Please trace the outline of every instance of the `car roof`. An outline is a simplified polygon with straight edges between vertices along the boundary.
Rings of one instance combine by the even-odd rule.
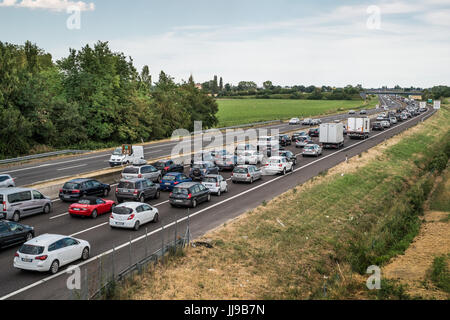
[[[132,183],[139,182],[145,180],[149,180],[145,178],[131,178],[129,179],[121,179],[120,182],[134,182]]]
[[[77,179],[73,179],[67,182],[80,183],[81,183],[94,180],[95,179],[81,178],[75,178]]]
[[[52,234],[43,234],[45,235],[41,235],[31,240],[26,243],[28,245],[43,246],[47,246],[59,240],[66,238],[70,238],[71,237],[67,236]]]
[[[214,174],[209,174],[211,175],[206,175],[205,178],[217,178],[221,176],[222,175]]]
[[[189,188],[196,185],[197,185],[201,184],[197,182],[186,182],[181,184],[177,186],[175,187],[177,188]]]
[[[23,188],[6,188],[4,189],[0,189],[0,193],[4,195],[8,195],[13,194],[19,192],[24,192],[33,191],[33,189]]]
[[[178,176],[183,174],[184,173],[176,172],[170,172],[172,173],[168,173],[164,176]]]
[[[135,209],[140,206],[144,204],[145,203],[137,202],[126,202],[121,204],[120,204],[115,207],[118,208],[124,207],[128,208]]]

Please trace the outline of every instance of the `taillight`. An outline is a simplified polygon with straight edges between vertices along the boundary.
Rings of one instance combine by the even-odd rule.
[[[280,169],[283,165],[281,164],[279,164]]]
[[[15,258],[18,257],[19,257],[19,255],[17,251],[14,256]]]
[[[247,174],[247,177],[250,178],[251,177],[250,174]]]
[[[216,186],[216,187],[220,187],[220,185],[217,181]]]
[[[63,189],[60,189],[59,192],[62,193],[63,193]]]
[[[35,258],[35,260],[38,260],[43,261],[47,260],[48,256],[46,255],[42,256],[40,256]]]
[[[110,217],[110,219],[114,219],[113,214],[111,214]]]
[[[172,197],[173,195],[172,191],[169,195],[169,197]]]
[[[171,168],[169,167],[165,167],[164,170],[167,171]]]
[[[72,190],[72,193],[75,194],[81,193],[81,191],[79,190]]]
[[[163,180],[159,181],[160,184],[164,183],[161,181]]]
[[[117,189],[116,187],[116,193],[120,192],[119,191],[118,187]]]
[[[188,199],[191,199],[192,198],[192,194],[189,194],[188,197]]]
[[[142,178],[143,177],[141,173],[140,175],[139,173],[138,178]]]
[[[3,205],[3,211],[6,212],[7,210],[6,202],[4,200]]]
[[[135,214],[133,214],[129,216],[128,220],[133,220],[135,218]]]
[[[175,182],[174,185],[177,185],[181,182]]]

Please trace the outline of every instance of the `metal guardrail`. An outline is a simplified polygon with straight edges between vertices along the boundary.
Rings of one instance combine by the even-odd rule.
[[[64,150],[62,151],[58,151],[46,153],[27,156],[15,158],[10,159],[0,160],[0,164],[6,164],[24,161],[43,158],[53,156],[68,154],[81,154],[90,152],[92,151],[80,150]]]

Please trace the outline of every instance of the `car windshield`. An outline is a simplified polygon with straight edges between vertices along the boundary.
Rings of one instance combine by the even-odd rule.
[[[166,165],[166,163],[164,162],[157,162],[153,165],[156,167],[165,167]]]
[[[188,189],[184,188],[174,188],[173,193],[176,194],[181,194],[188,195],[189,192]]]
[[[314,146],[306,146],[305,149],[308,150],[313,150],[314,148]]]
[[[120,182],[118,186],[119,189],[135,189],[135,187],[134,183],[130,182]]]
[[[0,176],[0,182],[3,182],[11,178],[7,176]]]
[[[44,247],[38,246],[28,245],[24,244],[20,249],[19,252],[23,254],[32,255],[39,255],[43,253],[44,251]]]
[[[282,160],[276,159],[270,159],[269,162],[271,164],[279,164],[281,161]]]
[[[247,168],[235,168],[233,172],[236,173],[240,174],[244,174],[247,173]]]
[[[63,189],[67,189],[71,190],[76,189],[80,189],[80,184],[71,182],[67,182],[64,186]]]
[[[82,199],[77,203],[84,205],[90,205],[91,203],[91,201],[87,199]]]
[[[134,211],[130,208],[124,207],[116,207],[113,209],[113,213],[119,215],[128,215],[132,213]]]
[[[122,152],[122,148],[119,148],[115,149],[115,150],[113,154],[114,155],[123,155]]]
[[[211,177],[207,177],[203,179],[203,182],[210,183],[215,183],[217,182],[217,178]]]
[[[168,176],[164,176],[163,180],[168,181],[175,181],[176,179],[176,177],[174,176],[166,175]]]
[[[123,173],[126,174],[138,174],[139,172],[139,168],[129,167],[128,167],[124,169]]]
[[[201,169],[206,168],[206,164],[197,164],[199,163],[193,165],[194,170],[195,169]]]

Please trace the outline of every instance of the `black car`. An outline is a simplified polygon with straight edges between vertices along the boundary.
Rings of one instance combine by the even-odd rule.
[[[163,176],[168,173],[173,172],[178,172],[183,173],[184,169],[183,165],[174,163],[172,160],[161,160],[152,164],[157,170],[161,171],[162,176]]]
[[[382,122],[375,122],[372,127],[372,130],[375,131],[384,131],[385,129],[381,123]]]
[[[212,162],[205,161],[203,162],[195,162],[192,167],[189,174],[189,177],[194,180],[202,180],[205,176],[213,174],[219,174],[219,167],[218,167]]]
[[[282,146],[288,146],[292,145],[292,139],[287,135],[280,135],[279,138],[279,144]]]
[[[403,120],[402,115],[400,114],[396,114],[395,117],[396,118],[398,122],[402,122]]]
[[[107,197],[111,189],[110,185],[102,183],[94,179],[75,179],[65,183],[63,187],[59,193],[59,197],[62,201],[69,202],[78,202],[82,198],[86,196],[96,196]]]
[[[3,248],[15,245],[24,243],[30,240],[35,236],[35,232],[33,227],[32,227],[9,221],[0,221],[0,248]]]
[[[169,202],[172,207],[189,207],[196,208],[199,203],[205,202],[209,202],[211,199],[211,195],[209,190],[203,185],[199,183],[191,182],[187,182],[175,187],[173,191],[170,195]]]
[[[298,138],[300,138],[304,136],[308,136],[309,135],[305,133],[307,132],[296,132],[298,133],[294,133],[292,136],[292,139],[290,139],[294,142],[296,142]]]
[[[133,179],[124,179],[120,181],[116,189],[115,195],[118,203],[121,203],[125,201],[138,201],[144,203],[148,199],[158,199],[160,196],[160,188],[159,184],[154,184],[151,180],[140,178]]]
[[[290,162],[292,162],[294,165],[294,167],[297,163],[297,158],[295,154],[290,151],[280,151],[279,154],[279,156],[284,157]]]
[[[308,133],[309,136],[312,137],[319,137],[320,135],[320,129],[318,128],[313,128],[315,129],[310,129]]]

